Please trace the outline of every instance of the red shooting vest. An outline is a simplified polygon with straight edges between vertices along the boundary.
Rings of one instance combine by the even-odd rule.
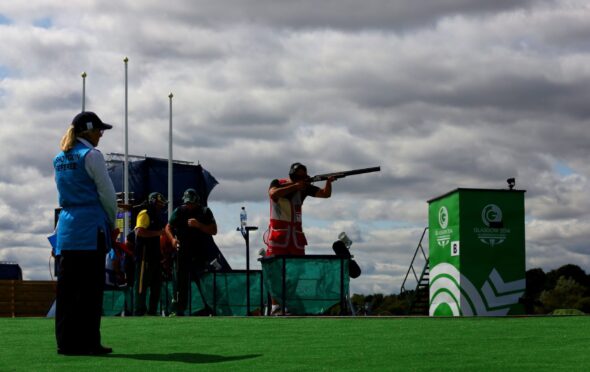
[[[299,249],[303,250],[308,243],[302,229],[302,210],[303,196],[301,191],[296,191],[287,198],[284,197],[278,198],[276,202],[270,198],[270,220],[268,238],[266,243],[269,248],[290,249]],[[288,179],[279,179],[281,185],[291,181]]]

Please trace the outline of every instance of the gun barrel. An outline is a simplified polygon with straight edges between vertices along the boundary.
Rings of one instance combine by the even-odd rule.
[[[350,175],[355,175],[374,172],[380,172],[380,166],[375,167],[371,167],[367,168],[357,169],[346,171],[330,173],[317,175],[310,178],[310,182],[316,182],[326,180],[331,177],[339,178],[343,178]]]
[[[376,166],[378,167],[372,167],[360,169],[358,169],[342,172],[345,176],[351,175],[364,174],[364,173],[379,172],[380,170],[380,166]]]

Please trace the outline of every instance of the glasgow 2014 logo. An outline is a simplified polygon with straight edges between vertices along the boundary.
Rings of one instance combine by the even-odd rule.
[[[435,232],[437,243],[440,247],[444,247],[449,244],[452,231],[452,229],[447,228],[449,223],[449,215],[448,210],[445,206],[441,206],[438,211],[438,222],[441,229]]]
[[[439,209],[438,213],[438,217],[439,225],[442,229],[446,229],[448,225],[448,211],[446,207],[444,206],[443,206]]]
[[[487,204],[482,210],[481,216],[484,224],[488,227],[498,227],[502,222],[502,211],[497,205],[493,204]]]
[[[491,248],[504,242],[511,230],[503,227],[503,214],[501,208],[494,204],[488,204],[481,210],[481,218],[485,227],[478,228],[474,228],[474,232],[482,243],[489,245]]]

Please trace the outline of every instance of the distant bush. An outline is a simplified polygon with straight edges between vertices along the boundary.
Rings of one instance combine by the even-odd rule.
[[[551,271],[546,274],[539,268],[528,270],[526,274],[526,291],[521,300],[525,308],[526,314],[547,314],[559,309],[572,309],[584,312],[590,312],[590,277],[579,267],[575,265],[569,264]]]

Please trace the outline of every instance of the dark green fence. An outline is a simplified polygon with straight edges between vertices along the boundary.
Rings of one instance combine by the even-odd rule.
[[[214,272],[204,274],[201,279],[201,292],[194,281],[191,286],[191,299],[188,310],[190,314],[195,315],[245,316],[249,305],[250,315],[265,315],[271,297],[284,308],[285,313],[296,315],[318,315],[325,314],[336,305],[340,305],[340,314],[345,314],[347,307],[346,299],[349,293],[349,259],[332,255],[309,255],[305,256],[287,256],[265,257],[261,259],[262,270],[249,270],[249,304],[247,300],[247,272],[243,270],[236,270],[229,272]],[[124,311],[126,306],[129,311],[134,297],[129,293],[130,289],[104,291],[104,315],[119,315]],[[165,282],[162,287],[160,309],[165,315],[175,312],[174,293],[173,282]]]

